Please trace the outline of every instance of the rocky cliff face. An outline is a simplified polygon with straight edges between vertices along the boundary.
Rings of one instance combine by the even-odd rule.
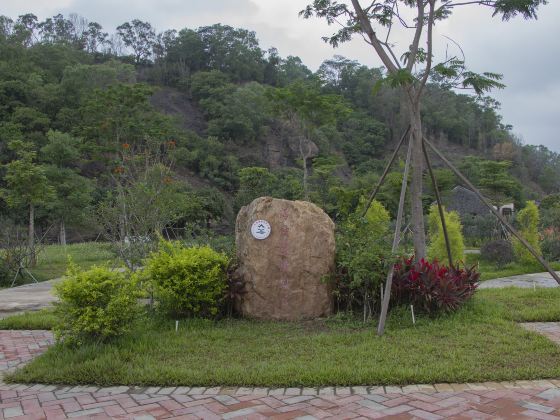
[[[266,160],[267,166],[271,169],[276,169],[287,166],[293,166],[296,161],[304,158],[308,160],[309,168],[311,165],[311,160],[319,155],[319,148],[314,142],[304,137],[298,131],[279,121],[273,122],[264,136],[264,146],[263,155]]]
[[[265,166],[272,170],[296,165],[296,161],[306,158],[311,167],[311,160],[319,155],[319,149],[315,143],[302,136],[300,132],[281,121],[275,120],[264,128],[255,150],[255,145],[230,145],[238,157],[250,160],[261,160],[254,163]],[[156,91],[151,99],[152,105],[164,113],[178,118],[182,128],[193,131],[202,136],[206,135],[207,124],[202,113],[198,108],[196,104],[187,94],[173,88],[165,87]]]

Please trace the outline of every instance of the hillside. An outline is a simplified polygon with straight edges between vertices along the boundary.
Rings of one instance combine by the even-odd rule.
[[[259,195],[311,200],[323,208],[334,220],[342,220],[355,210],[364,194],[373,186],[406,125],[399,91],[379,82],[386,78],[382,68],[370,68],[340,55],[326,60],[314,73],[297,57],[281,57],[276,49],[261,50],[255,33],[219,24],[195,29],[171,30],[156,34],[148,23],[129,22],[147,33],[119,33],[112,38],[92,22],[86,31],[59,14],[50,20],[58,25],[46,25],[31,14],[14,20],[2,16],[0,43],[0,186],[2,193],[0,216],[8,225],[36,227],[39,233],[64,241],[68,231],[74,239],[123,234],[121,207],[142,209],[141,223],[179,235],[208,228],[230,231],[237,209]],[[499,104],[487,97],[459,94],[435,80],[431,80],[422,102],[423,131],[494,200],[514,200],[517,205],[560,191],[560,157],[546,148],[521,145],[499,115]],[[394,214],[401,174],[397,164],[379,198]],[[448,170],[438,168],[439,185],[445,193],[458,183]],[[425,181],[424,200],[426,207],[434,200],[430,185]],[[126,48],[117,48],[117,37]]]

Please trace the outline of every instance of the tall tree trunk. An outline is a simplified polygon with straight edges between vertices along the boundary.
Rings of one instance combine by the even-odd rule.
[[[299,142],[300,155],[301,155],[303,162],[303,180],[304,200],[309,202],[308,180],[308,165],[307,158],[308,160],[309,150],[307,154],[303,152],[303,139],[304,138],[300,137]]]
[[[411,190],[411,224],[413,235],[413,241],[415,253],[415,258],[418,260],[426,256],[426,242],[423,213],[422,196],[423,171],[422,134],[422,128],[419,104],[414,105],[410,105],[409,111],[411,128],[411,141],[413,142],[411,158],[412,173]]]
[[[63,218],[62,218],[60,222],[59,241],[60,245],[66,246],[67,243],[66,238],[66,233],[65,222]]]
[[[28,236],[29,260],[29,266],[32,267],[36,266],[37,261],[35,245],[35,230],[34,221],[35,211],[34,204],[31,203],[29,206],[29,213]]]

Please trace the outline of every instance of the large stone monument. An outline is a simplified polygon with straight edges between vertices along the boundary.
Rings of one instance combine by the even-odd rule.
[[[237,274],[245,283],[245,293],[237,305],[244,316],[261,319],[288,320],[310,319],[328,315],[332,312],[332,302],[331,289],[323,277],[333,272],[335,255],[334,223],[320,208],[310,202],[285,200],[261,197],[241,209],[237,217],[236,226],[236,242],[239,267]]]

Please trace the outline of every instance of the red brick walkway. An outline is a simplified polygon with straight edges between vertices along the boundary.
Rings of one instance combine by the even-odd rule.
[[[0,383],[0,419],[50,419],[73,418],[87,419],[108,418],[147,420],[157,418],[206,419],[266,419],[312,419],[317,418],[348,419],[355,418],[434,419],[445,418],[468,419],[504,418],[560,419],[560,380],[527,381],[475,384],[453,384],[417,385],[402,387],[285,388],[279,389],[253,388],[198,388],[180,387],[160,388],[120,387],[104,388],[79,386],[65,387],[50,385],[11,385]],[[42,331],[0,331],[0,370],[11,369],[45,350],[52,340],[50,333]]]

